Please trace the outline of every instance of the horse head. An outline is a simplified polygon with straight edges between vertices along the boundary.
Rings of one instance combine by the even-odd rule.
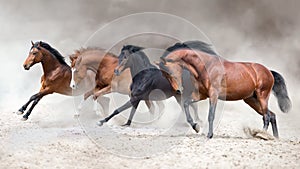
[[[41,40],[40,42],[33,43],[31,40],[32,46],[30,50],[29,54],[24,63],[23,66],[25,70],[29,70],[34,64],[41,62],[42,58],[42,54],[43,56],[41,49],[41,42],[42,44]]]
[[[134,54],[135,53],[140,51],[144,49],[144,48],[136,46],[130,45],[126,45],[125,47],[124,45],[119,56],[118,62],[119,62],[117,67],[115,68],[114,72],[117,76],[121,74],[126,68],[131,67],[129,66],[133,63],[132,61],[132,57]]]

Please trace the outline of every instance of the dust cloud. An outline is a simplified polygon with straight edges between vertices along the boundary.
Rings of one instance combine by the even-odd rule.
[[[300,100],[297,94],[299,92],[298,85],[300,80],[299,69],[300,60],[299,35],[298,29],[300,25],[298,8],[300,4],[295,0],[288,1],[278,0],[257,1],[253,0],[247,1],[219,1],[215,0],[209,1],[176,1],[171,0],[153,1],[124,0],[120,1],[114,0],[106,0],[102,1],[92,0],[84,1],[80,0],[48,1],[31,0],[25,1],[9,1],[0,0],[0,49],[1,72],[0,97],[0,108],[18,109],[30,96],[39,90],[39,81],[42,74],[41,65],[36,65],[29,71],[25,71],[22,66],[31,46],[30,41],[44,40],[66,56],[82,46],[86,41],[97,29],[113,20],[122,16],[139,12],[158,12],[169,13],[187,19],[206,34],[210,39],[220,55],[229,60],[258,62],[273,70],[280,72],[285,78],[293,105],[292,114],[296,115],[300,109],[298,104]],[[69,97],[55,95],[44,98],[40,103],[47,103],[59,99],[65,100]],[[175,30],[180,33],[182,27],[168,27],[168,22],[160,26],[165,29]],[[271,108],[278,112],[277,103],[271,98]],[[150,43],[157,43],[157,41],[146,40]],[[250,110],[244,105],[243,109]],[[114,36],[114,31],[109,36]],[[119,29],[131,29],[129,27]],[[241,103],[233,103],[237,106]]]

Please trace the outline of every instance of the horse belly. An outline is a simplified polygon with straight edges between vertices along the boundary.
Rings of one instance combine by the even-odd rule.
[[[254,92],[254,88],[250,89],[246,87],[238,87],[240,88],[232,89],[228,89],[223,92],[219,95],[219,99],[223,100],[232,101],[236,100],[240,100],[248,98],[252,96]]]
[[[245,69],[245,65],[243,65],[238,63],[233,67],[228,69],[227,67],[226,71],[226,74],[225,83],[223,82],[222,86],[222,90],[220,95],[221,99],[226,100],[238,100],[245,99],[251,96],[252,96],[256,86],[253,79],[252,72],[247,69]]]

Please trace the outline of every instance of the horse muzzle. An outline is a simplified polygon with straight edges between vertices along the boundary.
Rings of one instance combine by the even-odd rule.
[[[117,69],[115,69],[114,72],[115,75],[118,76],[120,75],[120,71]]]
[[[31,66],[27,64],[24,64],[23,66],[25,70],[29,70]]]

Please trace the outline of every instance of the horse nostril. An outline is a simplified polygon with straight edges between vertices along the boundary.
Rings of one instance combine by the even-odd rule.
[[[29,67],[27,65],[23,65],[23,66],[25,70],[29,70]]]
[[[181,94],[182,92],[180,90],[176,90],[176,94]]]

